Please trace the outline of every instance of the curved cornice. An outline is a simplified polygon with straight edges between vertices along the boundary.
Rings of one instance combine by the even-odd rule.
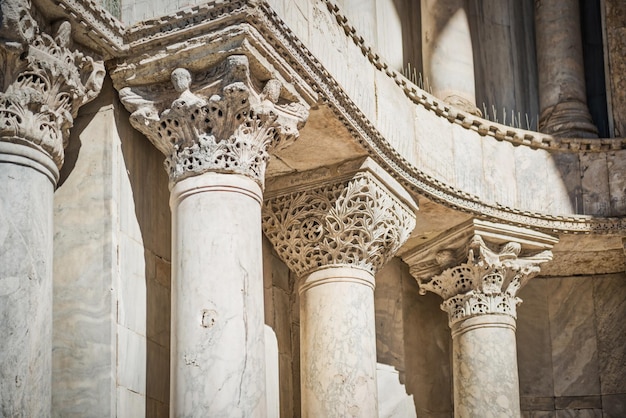
[[[74,16],[83,12],[87,14],[79,19],[82,25],[94,25],[98,41],[94,46],[110,52],[109,57],[113,58],[148,50],[153,47],[163,46],[188,37],[207,29],[233,23],[247,23],[255,28],[292,68],[319,96],[321,102],[326,103],[372,158],[408,189],[453,209],[470,213],[480,218],[559,233],[602,233],[623,234],[626,229],[626,218],[604,218],[580,215],[559,216],[523,210],[496,204],[486,204],[477,196],[465,192],[435,178],[420,170],[399,154],[344,91],[332,75],[294,34],[265,1],[239,0],[213,2],[184,9],[170,15],[140,23],[125,29],[115,19],[105,18],[106,12],[90,0],[59,0],[58,3]],[[393,80],[415,104],[424,107],[438,116],[483,136],[488,136],[517,145],[543,149],[553,152],[602,152],[626,149],[626,139],[565,139],[505,126],[468,114],[440,101],[417,87],[399,73],[393,70],[369,47],[330,0],[322,0],[347,35],[360,49],[373,66]],[[119,44],[120,36],[124,41]]]

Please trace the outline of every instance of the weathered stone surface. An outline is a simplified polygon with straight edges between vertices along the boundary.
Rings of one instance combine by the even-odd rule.
[[[626,59],[624,55],[624,50],[626,50],[626,4],[619,0],[608,0],[603,3],[605,10],[604,14],[606,21],[607,50],[608,54],[607,60],[611,69],[609,76],[611,95],[612,113],[614,128],[613,136],[618,137],[626,137]]]
[[[50,178],[52,172],[41,172],[41,166],[29,157],[30,148],[22,145],[0,142],[0,253],[2,257],[0,264],[0,332],[2,343],[2,360],[0,364],[0,415],[9,417],[16,416],[32,416],[49,417],[51,401],[52,277],[52,210],[54,185]],[[45,164],[46,157],[41,154],[41,158]]]

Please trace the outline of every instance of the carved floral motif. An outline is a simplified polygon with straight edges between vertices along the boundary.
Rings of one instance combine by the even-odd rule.
[[[399,248],[408,238],[415,225],[415,217],[411,209],[395,197],[369,173],[362,171],[349,180],[325,185],[308,190],[289,193],[266,200],[263,210],[263,229],[279,255],[294,272],[302,276],[324,266],[349,266],[362,268],[374,274]]]
[[[59,168],[63,165],[64,149],[69,138],[69,131],[80,107],[97,96],[101,88],[105,73],[103,63],[70,48],[71,40],[71,24],[65,20],[59,24],[54,37],[44,33],[31,13],[31,5],[29,1],[2,2],[1,8],[2,26],[0,48],[0,82],[2,89],[0,96],[0,136],[6,141],[25,143],[48,154]]]
[[[539,264],[552,260],[552,251],[544,251],[530,257],[518,257],[522,246],[516,242],[510,242],[504,245],[499,251],[495,252],[488,248],[480,235],[475,235],[470,244],[467,262],[447,269],[438,275],[429,280],[418,279],[421,295],[428,291],[438,294],[445,300],[440,307],[448,313],[450,325],[468,317],[485,314],[506,314],[516,319],[516,307],[522,300],[516,297],[517,293],[526,283],[540,272]],[[436,259],[443,261],[448,259],[446,250],[441,250],[441,256]]]
[[[204,74],[197,74],[194,85],[190,71],[182,68],[173,70],[171,80],[174,92],[167,86],[124,88],[120,90],[120,97],[125,106],[132,112],[131,122],[134,127],[145,134],[166,157],[165,166],[173,182],[208,171],[245,174],[263,185],[266,164],[269,158],[269,150],[287,146],[297,139],[298,131],[308,116],[307,110],[299,103],[283,103],[281,96],[282,84],[276,79],[268,80],[258,94],[251,79],[247,56],[230,56],[219,66]]]

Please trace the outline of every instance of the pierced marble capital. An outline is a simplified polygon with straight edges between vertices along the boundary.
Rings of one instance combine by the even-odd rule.
[[[187,69],[177,68],[171,74],[171,82],[137,87],[126,87],[119,91],[121,101],[132,114],[130,119],[133,126],[147,136],[150,140],[166,157],[165,166],[173,183],[185,178],[211,171],[246,175],[256,181],[263,187],[266,166],[270,150],[284,147],[294,142],[308,116],[308,110],[300,103],[287,100],[283,97],[283,85],[277,78],[261,82],[251,79],[248,57],[242,55],[234,55],[226,58],[222,63],[207,71],[193,75]]]
[[[466,262],[447,268],[440,274],[428,279],[418,279],[421,295],[428,291],[438,294],[445,300],[440,307],[448,313],[450,326],[462,320],[476,315],[495,314],[504,314],[516,318],[516,309],[521,300],[516,295],[523,286],[540,272],[540,264],[552,260],[552,251],[545,250],[529,257],[519,257],[522,246],[519,242],[508,242],[495,251],[489,248],[480,235],[474,235],[469,245]],[[450,262],[450,250],[442,250],[437,253],[438,260],[445,266]]]
[[[321,268],[336,266],[360,268],[374,274],[393,255],[408,238],[415,226],[415,212],[417,207],[408,194],[391,178],[382,181],[374,172],[364,169],[351,174],[325,180],[319,183],[284,190],[267,198],[263,208],[263,230],[281,258],[289,268],[301,277]],[[310,173],[302,173],[302,178],[310,177]],[[374,163],[368,160],[364,166]]]
[[[104,64],[71,48],[71,25],[66,20],[57,25],[53,35],[46,34],[29,0],[1,1],[0,8],[1,27],[0,32],[0,82],[2,89],[0,96],[0,137],[2,141],[21,143],[39,150],[50,156],[59,169],[63,165],[64,149],[69,139],[69,131],[80,107],[97,96],[100,92],[105,74]]]

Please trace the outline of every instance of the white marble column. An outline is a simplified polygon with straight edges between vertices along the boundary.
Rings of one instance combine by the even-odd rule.
[[[444,300],[440,308],[448,313],[453,342],[454,417],[520,417],[520,405],[515,332],[517,305],[522,302],[516,295],[520,288],[539,273],[539,264],[551,260],[552,254],[549,249],[557,242],[553,237],[521,228],[474,220],[452,230],[449,236],[443,236],[403,257],[410,264],[411,272],[417,279],[422,293],[429,291],[440,295]],[[522,249],[527,256],[521,257]],[[439,274],[431,275],[438,270]]]
[[[480,114],[476,102],[474,68],[474,60],[466,0],[421,0],[422,50],[423,70],[425,89],[432,90],[432,94],[439,98],[468,112],[475,114]]]
[[[593,138],[598,136],[598,131],[593,122],[587,106],[582,43],[578,0],[537,0],[535,4],[535,22],[538,74],[539,104],[540,110],[539,131],[557,136],[570,137],[584,137]]]
[[[172,246],[171,417],[266,417],[266,404],[261,222],[261,207],[265,168],[269,147],[288,144],[295,140],[308,112],[301,106],[291,102],[291,113],[285,113],[277,103],[283,87],[277,80],[269,80],[262,91],[255,91],[256,82],[252,82],[247,57],[231,56],[204,74],[195,74],[201,83],[192,85],[192,74],[181,67],[172,72],[171,81],[149,86],[125,88],[120,91],[121,100],[131,112],[132,125],[144,133],[166,156],[165,164],[171,179]]]
[[[299,277],[300,307],[301,397],[302,417],[378,417],[376,370],[376,341],[374,300],[375,272],[391,257],[406,240],[415,225],[414,211],[418,208],[399,184],[368,159],[360,166],[338,168],[343,175],[338,178],[329,178],[314,184],[306,184],[311,177],[319,180],[319,174],[304,173],[284,179],[290,187],[270,194],[264,206],[264,231],[279,255]]]
[[[52,289],[52,227],[53,195],[63,161],[64,148],[71,126],[80,106],[96,96],[101,87],[104,74],[103,66],[71,48],[71,25],[62,21],[53,37],[42,32],[32,16],[30,5],[25,2],[1,2],[0,49],[2,53],[0,73],[3,77],[3,89],[0,95],[0,340],[0,417],[51,417]]]

